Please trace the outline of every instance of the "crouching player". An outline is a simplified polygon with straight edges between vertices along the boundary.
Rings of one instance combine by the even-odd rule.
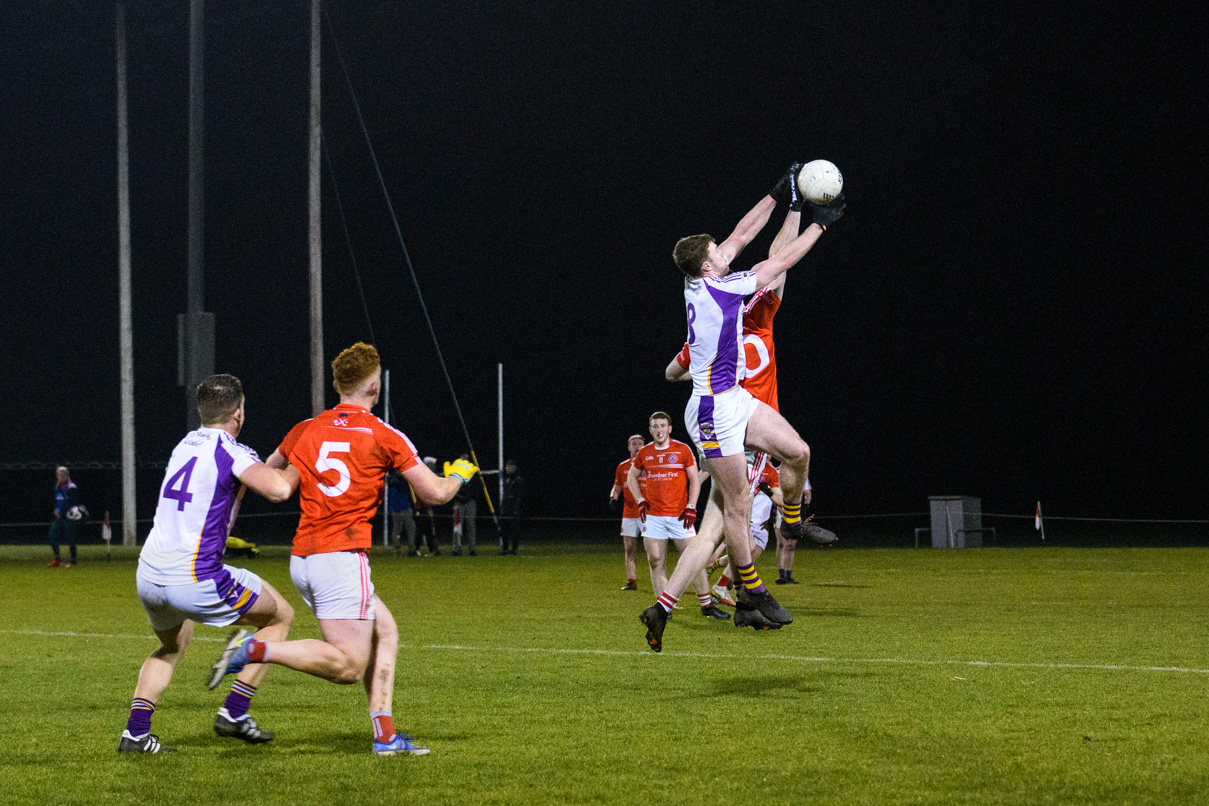
[[[155,706],[192,637],[195,621],[218,628],[234,624],[254,626],[258,640],[284,640],[293,618],[293,609],[273,587],[249,570],[223,565],[230,516],[243,484],[276,503],[287,499],[299,482],[296,469],[276,470],[259,461],[255,452],[236,441],[244,421],[244,396],[239,378],[224,374],[207,377],[197,388],[197,405],[202,426],[185,437],[173,450],[161,488],[153,526],[140,555],[136,577],[138,596],[162,645],[142,664],[127,726],[118,745],[121,753],[154,753],[174,749],[163,745],[149,729]],[[258,664],[242,669],[217,715],[214,730],[220,736],[238,738],[250,743],[269,742],[274,734],[259,728],[248,714],[251,699],[268,668]]]
[[[268,462],[270,466],[292,465],[300,475],[301,518],[293,542],[290,573],[299,593],[318,619],[323,640],[266,640],[236,632],[212,668],[211,688],[227,674],[240,673],[249,664],[274,663],[340,684],[364,683],[374,735],[372,749],[376,755],[426,755],[430,749],[411,743],[411,737],[394,729],[391,709],[399,633],[391,612],[375,594],[367,555],[372,543],[371,525],[387,470],[398,469],[424,504],[446,504],[478,471],[474,464],[461,459],[445,466],[445,477],[439,477],[421,461],[410,439],[369,412],[381,395],[380,356],[374,347],[360,342],[341,352],[331,364],[340,404],[294,426]]]

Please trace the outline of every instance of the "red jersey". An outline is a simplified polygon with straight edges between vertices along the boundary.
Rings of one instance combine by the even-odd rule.
[[[769,462],[765,465],[758,482],[766,483],[772,488],[776,488],[780,486],[779,473],[778,469]]]
[[[695,456],[689,446],[676,440],[669,440],[668,446],[661,449],[650,443],[644,446],[633,461],[633,465],[645,473],[645,485],[640,488],[650,505],[649,514],[657,516],[679,516],[688,504],[688,489],[687,468],[695,467]]]
[[[300,422],[288,433],[277,451],[299,470],[301,477],[299,486],[302,515],[293,542],[292,555],[301,556],[339,551],[367,551],[372,543],[371,522],[380,502],[383,478],[390,467],[404,471],[420,463],[415,447],[406,436],[360,406],[341,404],[312,419]]]
[[[622,491],[623,509],[622,518],[639,518],[637,503],[627,485],[628,474],[633,460],[627,459],[617,466],[615,474],[615,486],[619,486]],[[645,494],[646,478],[644,474],[640,474],[638,479],[639,489]]]
[[[780,297],[771,291],[756,295],[745,305],[743,321],[743,344],[746,370],[745,377],[739,384],[757,399],[769,405],[775,410],[779,410],[778,403],[775,350],[772,329],[773,320],[781,302]],[[675,359],[682,368],[688,369],[690,365],[689,348],[687,342]]]
[[[772,328],[775,315],[779,308],[781,299],[771,291],[755,295],[744,308],[742,341],[745,355],[746,375],[741,385],[755,398],[778,410],[777,377],[775,351]]]

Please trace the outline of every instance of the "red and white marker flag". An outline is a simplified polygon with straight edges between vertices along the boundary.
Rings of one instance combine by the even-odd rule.
[[[1045,538],[1041,507],[1039,500],[1037,503],[1035,517],[1035,529],[1041,533],[1041,539],[1043,543]]]

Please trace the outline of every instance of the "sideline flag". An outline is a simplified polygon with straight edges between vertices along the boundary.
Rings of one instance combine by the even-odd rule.
[[[1041,533],[1041,541],[1044,542],[1045,538],[1041,507],[1039,500],[1037,503],[1035,517],[1035,529]]]

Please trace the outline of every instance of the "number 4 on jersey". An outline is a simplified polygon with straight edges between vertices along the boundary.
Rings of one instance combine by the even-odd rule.
[[[183,511],[186,504],[192,502],[193,496],[188,490],[192,473],[198,458],[194,456],[166,482],[162,494],[163,498],[178,501],[178,511]],[[179,481],[179,489],[177,486]]]

